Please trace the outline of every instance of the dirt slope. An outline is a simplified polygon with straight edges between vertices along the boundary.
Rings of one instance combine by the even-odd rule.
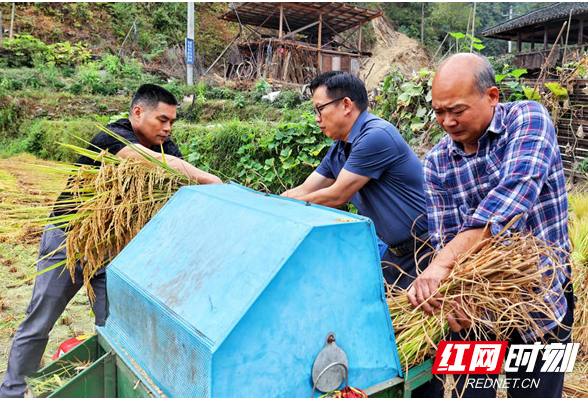
[[[410,76],[413,72],[428,66],[430,57],[428,53],[422,45],[417,41],[393,29],[384,16],[371,21],[373,27],[377,38],[375,47],[371,50],[373,54],[361,69],[361,77],[364,81],[368,91],[378,86],[380,81],[382,81],[389,72],[392,65],[405,75]]]

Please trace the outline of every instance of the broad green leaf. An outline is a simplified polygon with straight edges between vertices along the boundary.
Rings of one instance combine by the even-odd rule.
[[[282,164],[283,168],[285,169],[289,169],[300,164],[300,161],[292,157],[289,157],[283,161]]]
[[[522,75],[527,73],[528,71],[525,69],[517,69],[510,72],[510,75],[516,78],[518,78]]]
[[[401,103],[409,103],[410,101],[410,97],[411,97],[407,92],[400,94],[397,99],[398,102]]]
[[[451,36],[457,39],[461,39],[466,37],[463,33],[459,32],[448,32]]]
[[[400,88],[403,91],[408,91],[414,87],[414,83],[410,81],[403,83]]]
[[[534,89],[530,87],[526,86],[524,86],[523,89],[525,95],[528,100],[540,100],[540,97],[538,93],[534,91]]]
[[[545,85],[554,95],[559,96],[566,96],[569,94],[568,93],[566,88],[562,88],[559,83],[555,82],[551,83],[546,83]]]

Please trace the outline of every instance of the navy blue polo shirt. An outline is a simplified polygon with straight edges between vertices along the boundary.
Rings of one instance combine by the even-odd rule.
[[[356,120],[346,142],[338,140],[334,142],[325,157],[315,171],[327,178],[336,179],[343,168],[350,172],[372,178],[349,200],[362,215],[370,218],[374,223],[377,234],[389,245],[396,245],[404,242],[412,237],[411,231],[417,235],[427,232],[426,208],[423,187],[423,174],[422,163],[392,124],[364,110]]]

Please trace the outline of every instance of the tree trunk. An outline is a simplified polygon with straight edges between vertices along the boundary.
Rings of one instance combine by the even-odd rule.
[[[13,1],[12,5],[11,22],[9,34],[9,38],[12,39],[13,37],[14,16],[15,14],[15,4]]]

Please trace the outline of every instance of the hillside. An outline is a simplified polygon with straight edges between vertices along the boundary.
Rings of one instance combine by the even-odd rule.
[[[86,44],[90,50],[92,58],[99,58],[109,54],[140,59],[148,70],[163,74],[167,77],[183,78],[184,70],[183,47],[186,34],[186,3],[84,3],[36,2],[38,3],[16,3],[14,26],[14,34],[23,35],[31,35],[49,45],[68,42],[73,46],[77,44]],[[227,3],[217,3],[205,2],[196,4],[195,38],[196,64],[210,65],[234,35],[237,28],[217,18],[228,9]],[[9,29],[12,3],[0,3],[5,38]]]
[[[183,50],[186,27],[186,3],[17,3],[14,24],[14,33],[20,35],[31,35],[49,45],[68,42],[73,46],[77,44],[87,44],[92,58],[100,58],[108,54],[141,59],[145,70],[170,78],[183,79],[185,65]],[[368,89],[376,87],[389,71],[391,63],[406,76],[427,65],[429,60],[426,50],[418,42],[395,30],[385,16],[371,21],[376,41],[369,50],[374,54],[363,66],[361,76],[365,78]],[[207,68],[223,50],[237,31],[237,25],[223,21],[217,18],[228,9],[227,3],[201,3],[196,5],[195,45],[197,53],[195,62],[197,71]],[[7,33],[10,24],[11,3],[0,3],[3,27]],[[222,68],[222,62],[217,68]]]

